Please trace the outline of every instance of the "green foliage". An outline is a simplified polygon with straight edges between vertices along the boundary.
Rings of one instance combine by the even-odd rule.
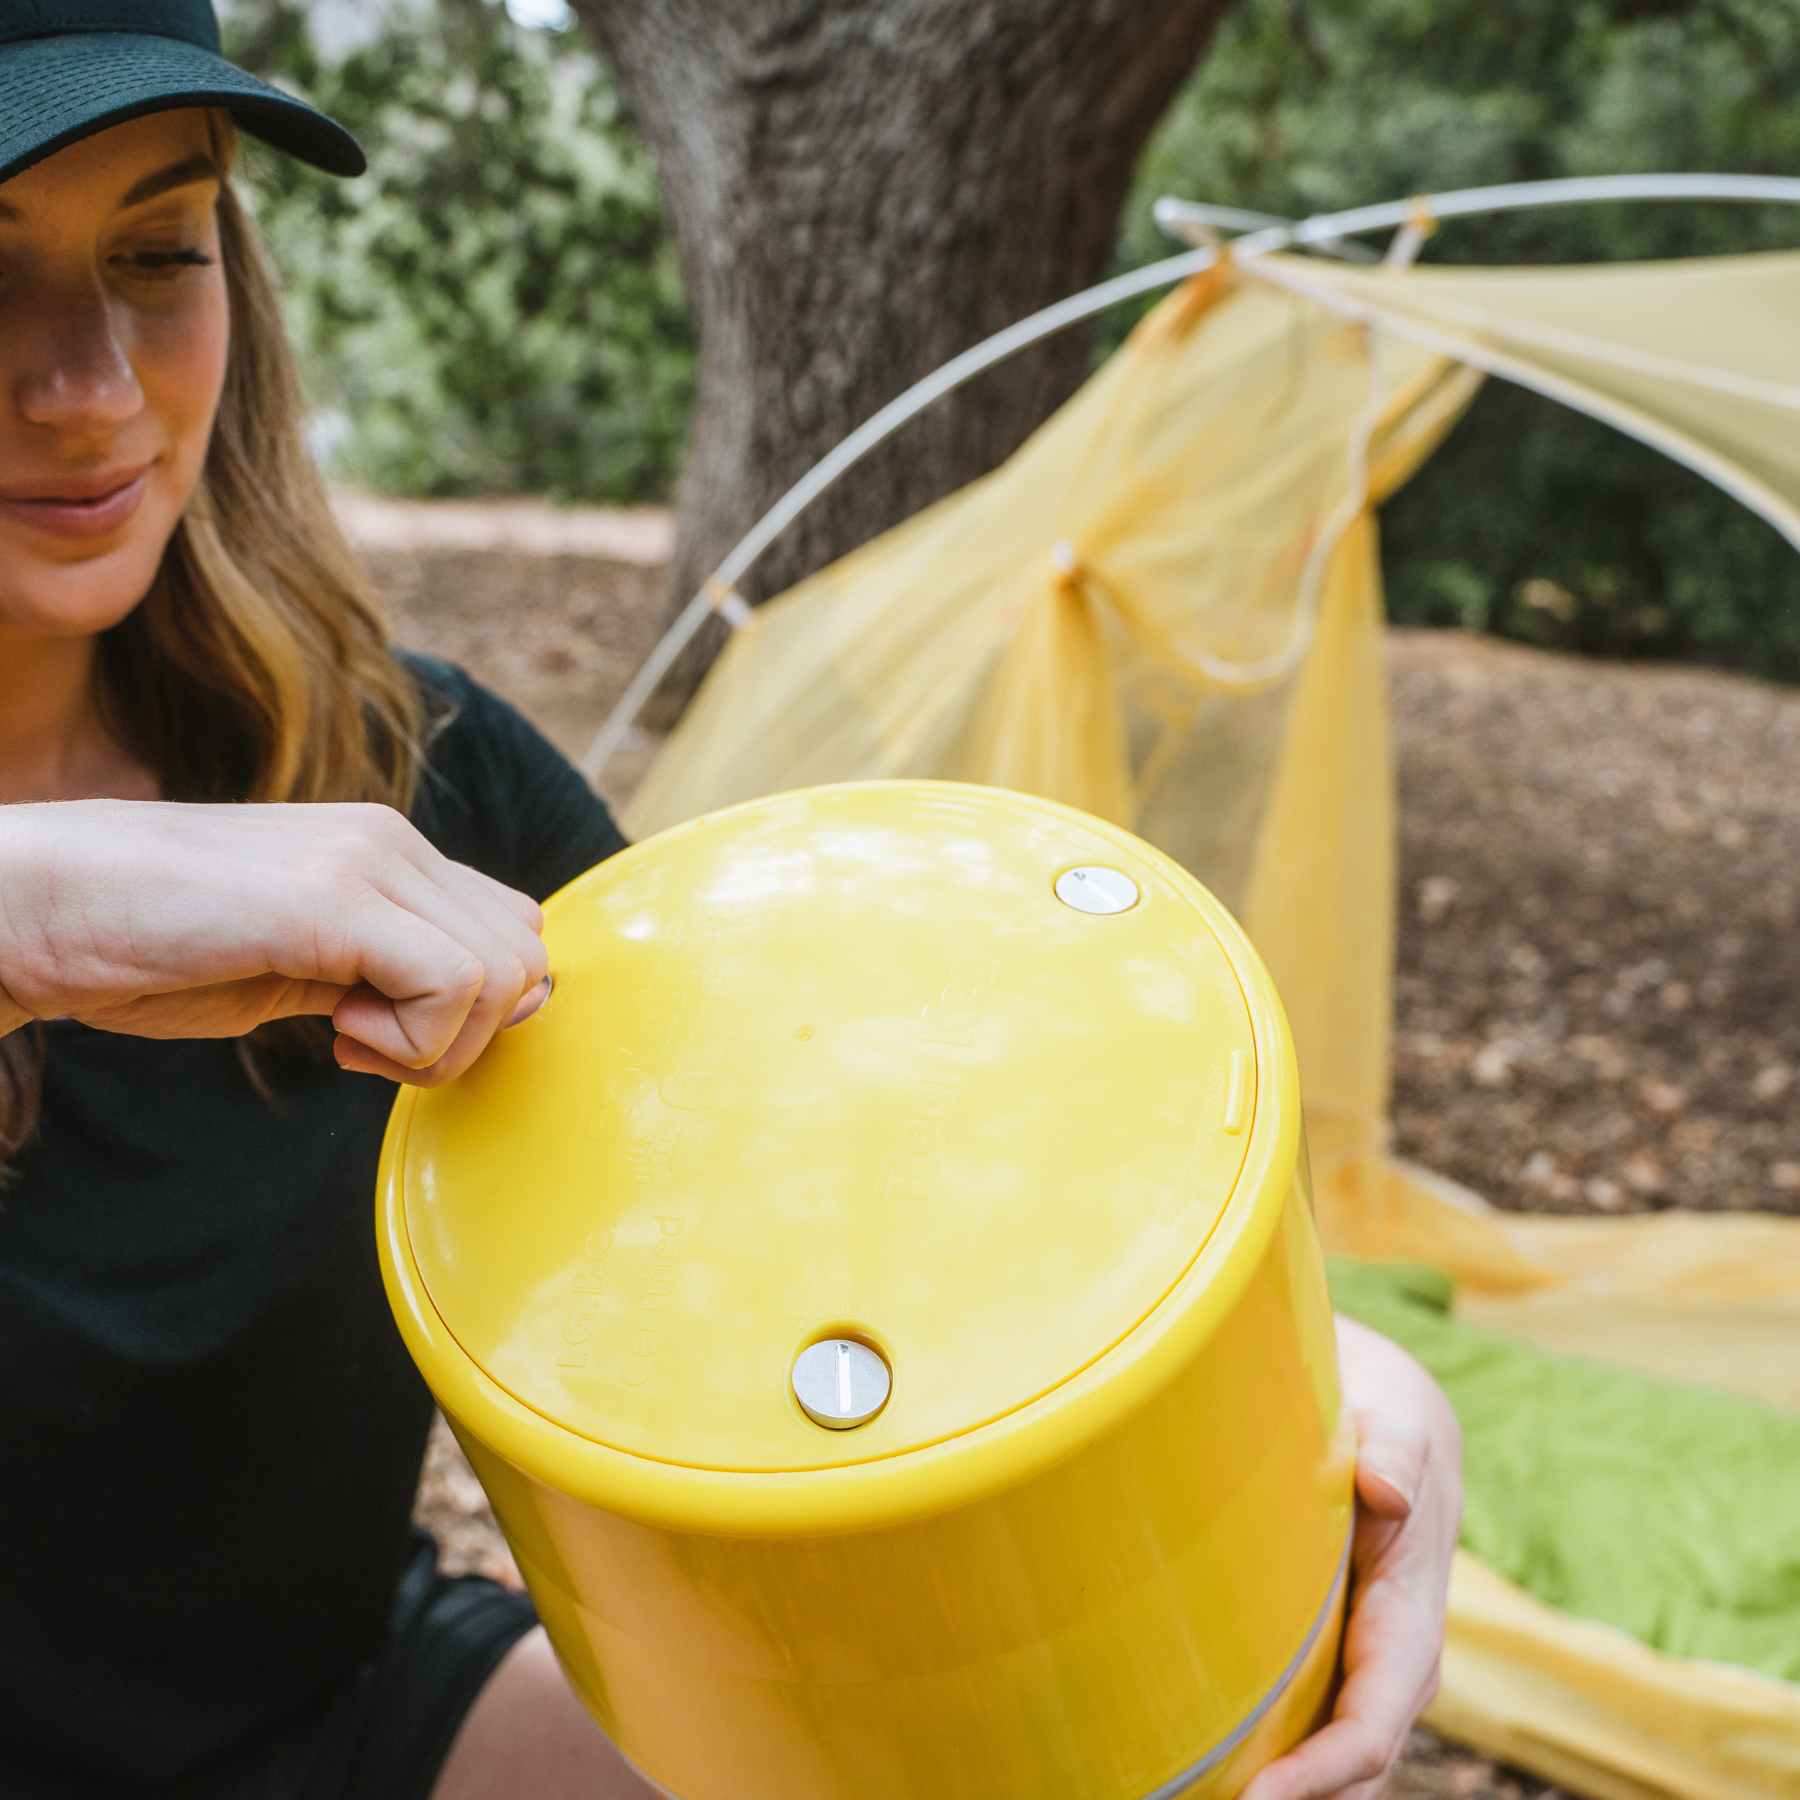
[[[1554,176],[1652,170],[1800,173],[1800,110],[1791,101],[1800,59],[1800,9],[1788,0],[1326,0],[1238,0],[1209,57],[1181,96],[1146,156],[1125,224],[1121,260],[1132,265],[1170,252],[1149,216],[1153,198],[1166,192],[1293,216],[1429,190]],[[1697,658],[1800,680],[1800,559],[1774,532],[1710,486],[1651,451],[1547,401],[1492,382],[1447,444],[1383,512],[1390,615],[1407,622],[1461,625],[1554,646],[1602,653]],[[1447,223],[1427,247],[1426,260],[1478,263],[1604,262],[1800,245],[1800,212],[1791,207],[1659,203],[1530,211]]]
[[[395,0],[359,9],[354,47],[321,49],[299,0],[239,0],[226,11],[227,49],[258,72],[304,95],[358,134],[370,156],[369,174],[343,183],[246,142],[252,199],[281,270],[313,404],[348,428],[331,455],[334,474],[390,492],[423,494],[529,491],[619,502],[662,496],[671,484],[691,394],[693,350],[674,257],[648,156],[624,118],[606,70],[573,34],[521,28],[494,0]]]

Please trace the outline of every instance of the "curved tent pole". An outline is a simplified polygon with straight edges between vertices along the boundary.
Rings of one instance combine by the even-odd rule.
[[[1593,203],[1616,200],[1722,200],[1748,202],[1800,203],[1800,178],[1756,175],[1677,174],[1626,174],[1501,184],[1417,195],[1403,202],[1382,203],[1313,217],[1293,225],[1293,243],[1304,246],[1403,225],[1421,210],[1436,220],[1548,206]],[[1205,225],[1214,210],[1167,196],[1154,203],[1154,217],[1163,230],[1174,232],[1182,221]]]
[[[1156,262],[1051,305],[975,345],[918,382],[881,408],[816,464],[763,515],[676,618],[631,681],[578,765],[591,784],[596,781],[661,679],[713,609],[718,592],[730,592],[769,543],[842,474],[925,407],[979,373],[1045,337],[1132,297],[1172,284],[1212,266],[1219,258],[1218,248],[1206,247]]]
[[[1221,231],[1244,233],[1270,227],[1292,227],[1294,219],[1253,209],[1164,198],[1155,203],[1155,221],[1166,235],[1181,237],[1197,244],[1209,241],[1207,235]],[[1348,261],[1371,264],[1380,260],[1377,252],[1353,240],[1319,239],[1311,246],[1323,253]],[[1164,208],[1179,208],[1165,214]]]
[[[717,603],[716,595],[729,593],[776,536],[848,469],[921,410],[975,375],[1049,335],[1135,296],[1175,283],[1215,264],[1220,252],[1206,246],[1132,271],[1046,307],[965,351],[900,394],[858,427],[768,509],[679,614],[633,678],[578,764],[589,783],[596,782],[657,685]],[[1233,241],[1232,252],[1239,259],[1298,246],[1326,245],[1353,234],[1401,227],[1424,211],[1437,220],[1545,205],[1587,204],[1613,200],[1720,200],[1800,204],[1800,178],[1691,174],[1575,178],[1452,190],[1266,226]],[[1164,229],[1179,229],[1184,202],[1164,198],[1154,209]],[[1738,489],[1687,455],[1680,459],[1740,498]],[[1211,222],[1189,214],[1189,225]],[[1460,349],[1456,359],[1475,362]]]

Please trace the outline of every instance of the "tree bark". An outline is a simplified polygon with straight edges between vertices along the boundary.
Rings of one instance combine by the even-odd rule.
[[[868,414],[973,342],[1104,275],[1136,159],[1145,139],[1202,50],[1229,0],[574,0],[605,52],[658,161],[700,341],[697,400],[678,498],[680,529],[670,606],[681,606],[770,503]],[[1003,364],[929,410],[845,477],[770,548],[743,587],[748,600],[764,599],[1000,462],[1080,383],[1089,355],[1088,335],[1076,329]],[[658,711],[665,717],[697,680],[705,651],[676,671]]]

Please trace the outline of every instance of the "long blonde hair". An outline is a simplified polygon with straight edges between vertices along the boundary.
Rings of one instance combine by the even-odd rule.
[[[99,641],[96,671],[101,717],[126,748],[159,774],[166,799],[187,801],[375,801],[407,811],[420,777],[429,722],[418,687],[393,655],[384,614],[331,512],[325,487],[303,442],[303,395],[270,263],[231,181],[239,140],[228,113],[209,111],[214,158],[223,177],[217,215],[232,329],[223,389],[200,482],[143,600]],[[35,1131],[42,1096],[43,1036],[34,1025],[0,1040],[0,1170]],[[328,1041],[319,1021],[296,1021],[255,1034],[272,1045]],[[247,1044],[243,1057],[251,1082],[268,1091]]]

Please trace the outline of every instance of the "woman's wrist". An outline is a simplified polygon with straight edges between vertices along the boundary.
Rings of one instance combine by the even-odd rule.
[[[4,1037],[31,1022],[34,1015],[14,999],[6,986],[4,978],[4,967],[0,964],[0,1037]]]
[[[23,940],[23,896],[33,864],[24,805],[0,805],[0,1038],[31,1022],[36,1015],[17,998],[13,986],[27,965],[26,945]]]
[[[17,1005],[6,992],[4,986],[0,984],[0,1038],[4,1038],[31,1021],[33,1016],[25,1009]]]

